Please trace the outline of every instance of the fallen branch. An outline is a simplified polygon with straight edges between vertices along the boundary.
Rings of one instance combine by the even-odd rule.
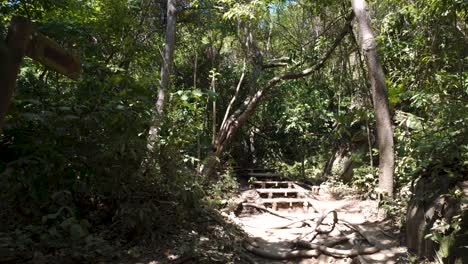
[[[370,237],[365,234],[366,231],[361,227],[359,225],[353,224],[345,220],[339,220],[339,222],[341,222],[353,230],[361,236],[372,245],[379,245],[379,241],[376,240]]]
[[[334,229],[338,220],[337,213],[335,210],[331,210],[321,215],[319,219],[317,221],[315,225],[315,227],[313,231],[303,234],[300,238],[296,239],[296,243],[297,242],[301,239],[313,233],[315,233],[314,236],[308,241],[313,241],[318,234],[327,234],[331,233]],[[324,231],[319,229],[320,225],[322,224],[325,219],[331,212],[333,215],[333,223],[331,229],[329,230]]]
[[[275,211],[265,207],[250,203],[243,203],[242,205],[244,206],[251,207],[264,211],[265,211],[271,214],[279,217],[282,218],[290,220],[296,220],[295,218],[281,214]]]
[[[333,210],[331,210],[320,216],[311,218],[297,220],[282,226],[272,227],[269,229],[284,229],[301,222],[305,224],[310,226],[309,220],[310,221],[312,221],[318,218],[314,231],[317,231],[317,229],[322,223],[328,214],[333,213],[333,226],[331,230],[327,231],[321,231],[320,234],[326,233],[330,233],[334,228],[338,220],[337,216],[337,212]]]
[[[338,249],[305,241],[300,241],[295,244],[297,245],[306,248],[311,249],[318,250],[324,254],[336,257],[355,257],[359,255],[373,254],[379,251],[380,251],[380,249],[374,246],[364,248],[360,248],[356,249],[357,248],[349,249]],[[345,239],[348,240],[348,238]]]
[[[302,223],[310,226],[310,222],[309,224],[308,221],[312,221],[319,217],[313,217],[315,218],[311,218],[303,219],[291,222],[285,225],[268,228],[271,229],[284,229],[288,228],[293,225],[298,223]]]
[[[312,249],[313,248],[316,249],[325,254],[328,255],[336,257],[355,257],[359,255],[362,255],[373,254],[379,251],[380,251],[380,249],[374,246],[364,248],[352,249],[337,249],[319,245],[313,245],[315,246],[310,245]]]
[[[335,210],[331,210],[327,212],[320,217],[316,224],[316,231],[320,234],[326,234],[330,233],[334,230],[335,226],[338,221],[338,218],[337,213]],[[319,230],[319,227],[325,219],[331,212],[333,215],[333,222],[332,226],[330,230],[326,230],[326,231]]]
[[[353,234],[326,242],[322,243],[313,243],[309,241],[297,240],[294,242],[294,246],[306,248],[307,249],[298,249],[285,252],[271,251],[261,248],[254,242],[250,242],[244,240],[243,245],[246,249],[256,255],[270,259],[281,260],[300,258],[305,258],[316,257],[323,253],[330,256],[342,258],[347,257],[354,257],[362,255],[373,254],[381,250],[378,246],[374,246],[370,238],[366,237],[363,230],[358,226],[350,223],[344,220],[338,220],[337,213],[335,210],[331,210],[320,216],[315,224],[315,227],[313,231],[306,234],[305,237],[312,233],[316,233],[311,240],[312,242],[318,234],[328,234],[333,231],[336,225],[339,221],[352,229],[366,240],[372,246],[360,248],[362,247],[347,249],[337,249],[332,247],[336,245],[355,238],[355,235]],[[321,231],[319,227],[329,214],[333,214],[333,224],[331,230]],[[287,228],[293,224],[302,222],[304,223],[317,218],[312,218],[308,219],[298,220],[284,226],[273,228],[276,229]],[[278,213],[266,208],[255,205],[251,206],[266,211],[278,216]],[[290,217],[285,217],[281,215],[280,217],[290,219]]]
[[[243,242],[243,247],[248,251],[258,256],[270,259],[279,260],[291,259],[300,258],[305,258],[316,257],[320,255],[319,251],[314,249],[310,250],[294,250],[285,252],[281,252],[275,251],[274,252],[265,250],[265,249],[258,247],[255,246],[245,240]]]
[[[325,242],[321,245],[313,245],[317,248],[309,249],[303,249],[293,250],[285,252],[281,252],[275,251],[273,252],[259,247],[256,242],[250,242],[246,240],[243,241],[243,247],[250,252],[258,256],[270,259],[281,260],[300,258],[305,258],[318,257],[320,254],[328,252],[333,252],[337,255],[339,255],[340,251],[331,247],[349,240],[351,236],[347,236]],[[346,257],[344,256],[340,255],[340,257]],[[305,245],[306,248],[309,244]],[[349,253],[355,253],[354,251]]]
[[[278,260],[282,260],[299,258],[303,258],[318,257],[321,253],[328,255],[341,258],[348,257],[355,257],[361,255],[373,254],[381,250],[374,246],[364,248],[344,249],[336,249],[332,247],[336,245],[350,240],[349,234],[348,236],[339,238],[322,244],[311,243],[306,241],[299,241],[294,244],[297,246],[303,247],[309,249],[300,249],[283,252],[274,251],[274,252],[261,248],[254,242],[249,242],[246,240],[244,240],[243,245],[245,249],[254,254],[261,257]]]

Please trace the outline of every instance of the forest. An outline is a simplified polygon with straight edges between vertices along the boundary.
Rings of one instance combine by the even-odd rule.
[[[468,1],[462,0],[116,0],[0,0],[0,208],[0,263],[418,263],[468,263]]]

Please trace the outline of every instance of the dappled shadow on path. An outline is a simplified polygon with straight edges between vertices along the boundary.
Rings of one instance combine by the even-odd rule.
[[[294,245],[293,241],[307,233],[311,233],[313,228],[301,227],[294,227],[287,230],[276,230],[267,228],[267,223],[262,227],[256,227],[254,231],[254,226],[250,226],[246,228],[247,233],[251,234],[249,244],[259,250],[253,254],[261,263],[351,263],[352,259],[361,263],[403,263],[406,256],[406,252],[395,238],[389,237],[377,226],[382,223],[365,223],[359,224],[359,232],[371,241],[366,241],[361,235],[356,235],[356,239],[354,243],[350,241],[334,246],[333,248],[341,250],[370,247],[373,244],[381,250],[373,254],[345,257],[336,257],[325,254],[318,253]],[[355,231],[341,227],[337,230],[327,235],[320,235],[314,238],[313,243],[320,245],[325,244],[335,239],[346,236],[350,236]],[[282,258],[287,258],[284,260],[278,260]],[[332,224],[326,223],[325,226]],[[329,229],[327,227],[322,229]]]
[[[355,197],[348,197],[344,199],[336,199],[343,196],[332,196],[325,191],[311,203],[317,212],[303,213],[299,210],[291,211],[283,211],[282,213],[291,219],[286,219],[267,213],[244,215],[236,218],[237,223],[242,227],[249,236],[251,251],[259,263],[391,263],[406,263],[406,248],[400,245],[399,231],[391,226],[391,221],[379,219],[377,201],[363,201]],[[312,243],[321,244],[326,243],[332,240],[349,236],[355,237],[332,247],[338,250],[362,248],[374,246],[379,247],[379,251],[371,254],[348,257],[334,257],[329,254],[315,254],[311,251],[307,253],[303,248],[296,247],[294,242],[298,239],[309,241],[313,238]],[[331,210],[336,210],[339,222],[330,234],[316,235],[314,223],[323,213]],[[333,225],[333,219],[329,215],[322,223],[319,230],[330,230]],[[310,219],[307,225],[300,221],[281,230],[277,227],[288,225],[298,219]],[[279,260],[280,256],[288,256],[288,260]],[[299,257],[302,253],[313,257]]]

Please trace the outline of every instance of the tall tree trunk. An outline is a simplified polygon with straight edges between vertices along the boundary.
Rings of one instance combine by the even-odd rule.
[[[173,61],[173,56],[175,43],[176,25],[176,0],[167,0],[167,14],[166,37],[163,57],[163,61],[160,74],[160,87],[154,113],[153,114],[152,126],[150,127],[147,147],[151,157],[156,150],[155,148],[159,134],[161,123],[164,117],[164,109],[170,77]]]
[[[370,17],[368,13],[365,0],[352,0],[352,7],[358,23],[361,37],[361,43],[366,59],[371,87],[374,109],[376,116],[376,125],[378,138],[379,158],[379,191],[385,193],[393,198],[393,184],[394,162],[394,149],[393,134],[388,103],[388,97],[384,74],[380,63],[378,57],[375,38],[372,31],[370,21]]]
[[[216,128],[217,124],[217,111],[216,100],[215,97],[212,101],[212,144],[215,144],[217,127]],[[211,89],[214,95],[215,93],[216,95],[216,73],[214,70],[211,82]]]

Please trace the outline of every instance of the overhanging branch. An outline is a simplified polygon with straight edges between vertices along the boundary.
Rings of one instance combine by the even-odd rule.
[[[287,72],[276,76],[271,79],[266,86],[262,90],[270,88],[275,85],[281,81],[301,78],[309,75],[318,70],[322,68],[326,62],[345,36],[349,33],[351,28],[350,23],[354,16],[352,12],[346,19],[346,23],[344,27],[340,33],[336,38],[333,44],[327,52],[318,63],[311,67],[299,72]]]
[[[226,121],[222,129],[219,131],[214,144],[214,152],[212,158],[216,157],[220,157],[224,149],[230,142],[234,136],[238,128],[242,126],[254,113],[257,106],[261,102],[268,90],[275,86],[277,84],[285,80],[297,79],[300,78],[305,77],[321,69],[334,51],[351,29],[351,22],[354,17],[354,13],[350,13],[347,18],[344,27],[337,36],[333,44],[329,49],[322,57],[318,63],[311,67],[298,72],[287,72],[276,76],[269,80],[265,86],[259,90],[249,98],[247,98],[241,106],[235,111],[234,111]],[[208,176],[212,174],[216,166],[216,162],[208,162],[201,173]]]
[[[256,108],[268,90],[279,83],[285,80],[290,80],[305,77],[321,69],[339,44],[350,31],[351,27],[350,22],[354,18],[354,14],[352,13],[347,17],[345,25],[336,38],[333,44],[320,60],[320,61],[313,66],[298,72],[287,72],[276,76],[269,80],[265,86],[254,94],[250,99],[245,102],[241,108],[234,112],[226,122],[226,129],[219,133],[217,141],[218,153],[223,150],[218,148],[224,145],[230,141],[236,129],[242,125],[254,112]]]

